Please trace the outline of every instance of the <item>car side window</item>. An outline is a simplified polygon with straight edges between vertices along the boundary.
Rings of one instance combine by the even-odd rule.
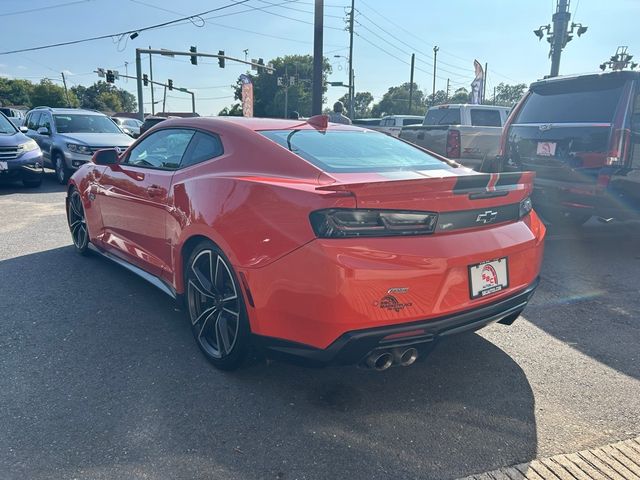
[[[196,131],[186,153],[183,157],[180,168],[186,167],[200,163],[222,155],[223,149],[220,139],[216,136]]]
[[[29,130],[37,130],[38,127],[38,123],[40,119],[41,113],[39,112],[34,112],[29,115],[28,123],[27,126]]]
[[[51,131],[51,119],[49,114],[47,113],[42,113],[40,117],[40,119],[38,123],[38,128],[43,127],[47,128],[50,133]]]
[[[126,159],[123,163],[129,165],[143,167],[175,170],[179,167],[186,150],[195,132],[188,129],[163,129],[155,132],[147,137],[132,149]]]

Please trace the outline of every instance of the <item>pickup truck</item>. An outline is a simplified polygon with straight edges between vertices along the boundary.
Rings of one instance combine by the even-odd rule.
[[[429,108],[421,125],[406,126],[402,128],[399,137],[426,149],[455,160],[464,165],[479,171],[487,171],[491,169],[498,151],[503,127],[510,111],[508,107],[484,105],[458,104],[436,106]]]
[[[399,136],[401,130],[404,126],[420,124],[423,120],[421,116],[413,115],[390,115],[382,117],[380,121],[379,125],[371,128],[395,137]]]

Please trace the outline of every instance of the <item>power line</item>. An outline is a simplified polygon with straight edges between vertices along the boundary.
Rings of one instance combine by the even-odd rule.
[[[313,14],[313,12],[288,6],[284,6],[283,4],[275,4],[266,0],[257,0],[263,3],[268,4],[268,5],[280,7],[280,8],[309,14]],[[345,18],[342,16],[329,14],[325,13],[324,17],[341,19]]]
[[[19,11],[4,13],[0,14],[0,17],[3,17],[19,15],[27,13],[30,13],[59,8],[89,2],[94,0],[77,0],[61,4],[46,6],[35,8]]]
[[[5,55],[39,50],[88,42],[103,39],[123,36],[159,28],[174,24],[202,16],[213,12],[218,11],[239,5],[247,2],[250,0],[237,0],[233,3],[212,9],[196,14],[191,15],[177,19],[149,26],[130,30],[118,33],[99,36],[65,42],[61,42],[42,46],[20,49],[9,51],[0,52],[0,55]]]
[[[381,13],[370,5],[364,0],[358,0],[369,9],[390,24],[401,30],[422,43],[431,47],[434,45],[416,36],[415,33],[408,30],[401,25],[393,21],[385,15]],[[445,50],[440,49],[440,53],[443,53],[451,57],[456,58],[470,65],[473,64],[471,60],[457,55]],[[494,69],[491,70],[493,74],[515,82],[518,81],[499,72]],[[439,63],[455,68],[462,69],[462,67],[454,65],[441,61]],[[425,56],[429,58],[430,54]],[[417,49],[416,52],[421,53]],[[361,11],[360,13],[365,16]]]

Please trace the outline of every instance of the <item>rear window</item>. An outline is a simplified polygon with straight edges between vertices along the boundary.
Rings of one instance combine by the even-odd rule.
[[[470,109],[471,123],[472,126],[485,126],[498,127],[502,126],[500,114],[500,111],[496,110],[482,109]]]
[[[422,123],[422,118],[418,119],[402,119],[404,120],[402,122],[403,126],[413,125]]]
[[[258,132],[266,137],[291,151],[327,172],[368,172],[441,169],[448,167],[445,163],[423,151],[393,137],[374,131],[336,131],[298,130],[272,130]]]
[[[625,79],[606,79],[598,78],[580,80],[553,82],[532,87],[532,92],[525,102],[514,123],[611,123],[625,82]]]
[[[461,125],[460,112],[460,108],[438,108],[436,109],[430,109],[427,113],[424,121],[424,125]]]

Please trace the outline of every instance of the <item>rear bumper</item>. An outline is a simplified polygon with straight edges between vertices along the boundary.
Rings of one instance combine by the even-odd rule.
[[[536,178],[532,198],[535,207],[544,209],[568,211],[581,214],[587,214],[601,217],[625,219],[640,217],[640,211],[629,208],[628,203],[620,199],[612,189],[601,187],[594,183],[572,183]]]
[[[346,332],[325,349],[320,349],[297,343],[258,335],[254,336],[256,343],[273,354],[291,360],[319,366],[335,364],[342,365],[359,363],[373,350],[403,347],[413,347],[424,352],[434,346],[436,341],[444,337],[459,333],[477,330],[495,322],[510,324],[520,315],[533,295],[539,283],[539,276],[528,287],[514,294],[483,306],[455,314],[432,319],[390,326]]]

